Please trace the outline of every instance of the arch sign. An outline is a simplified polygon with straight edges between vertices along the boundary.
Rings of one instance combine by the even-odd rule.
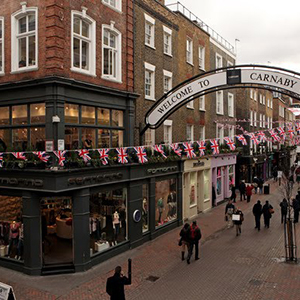
[[[197,97],[203,95],[223,89],[238,88],[247,88],[255,86],[264,89],[275,91],[300,99],[300,74],[280,68],[276,68],[268,66],[250,65],[243,65],[239,66],[232,66],[225,68],[221,68],[198,75],[178,85],[166,94],[155,103],[147,113],[145,118],[146,126],[141,133],[141,136],[147,128],[156,128],[160,126],[165,119],[183,105]]]

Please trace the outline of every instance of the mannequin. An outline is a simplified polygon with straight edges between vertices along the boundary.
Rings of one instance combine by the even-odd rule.
[[[12,247],[17,248],[18,243],[19,239],[19,229],[20,225],[14,221],[10,224],[10,232],[9,239],[10,237],[9,243],[8,256],[10,256],[12,248]]]
[[[161,219],[162,213],[164,209],[163,199],[161,197],[160,199],[158,199],[157,203],[157,207],[159,214],[158,221],[159,225],[161,223]]]
[[[117,238],[120,232],[120,228],[121,226],[119,213],[116,210],[113,215],[113,222],[114,234],[114,238],[117,243]]]
[[[147,199],[145,198],[143,198],[142,211],[143,223],[143,227],[146,229],[148,225],[148,221],[147,220],[148,214]]]
[[[21,226],[19,228],[19,237],[17,249],[17,259],[20,260],[21,260],[21,259],[23,255],[24,243],[23,245],[24,235],[24,231],[23,224],[21,224]]]

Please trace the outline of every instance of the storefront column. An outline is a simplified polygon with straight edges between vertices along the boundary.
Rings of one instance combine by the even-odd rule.
[[[148,221],[149,225],[149,229],[152,234],[155,230],[155,217],[156,213],[155,196],[155,177],[153,177],[150,179],[149,190],[149,219]]]
[[[90,192],[88,188],[74,192],[73,197],[73,238],[74,266],[76,272],[81,271],[86,271],[89,267],[88,265],[90,261],[90,245],[89,222],[89,210]]]
[[[40,201],[40,197],[32,192],[24,191],[22,196],[23,202],[23,212],[24,234],[24,272],[31,275],[40,275],[42,267],[42,253],[41,228]]]

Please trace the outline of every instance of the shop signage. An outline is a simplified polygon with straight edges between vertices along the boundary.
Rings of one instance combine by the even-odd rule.
[[[200,167],[205,165],[204,161],[200,161],[193,163],[193,167]]]
[[[1,178],[0,176],[0,185],[18,186],[35,187],[42,187],[43,185],[43,180],[37,179],[33,179],[15,178]]]
[[[45,148],[46,152],[49,152],[54,151],[54,141],[52,140],[49,140],[45,141]]]
[[[68,185],[80,185],[98,183],[105,182],[109,181],[122,179],[123,175],[122,173],[113,173],[109,174],[99,175],[91,176],[77,177],[69,178],[68,181]]]
[[[65,141],[62,139],[58,139],[58,150],[60,151],[64,151],[65,149]]]
[[[135,210],[133,213],[133,218],[134,222],[138,223],[139,222],[140,222],[142,215],[141,216],[141,211],[139,210]]]
[[[147,171],[149,174],[164,173],[168,172],[177,171],[177,166],[174,166],[170,167],[165,167],[161,168],[149,169]]]
[[[13,291],[13,288],[10,286],[0,282],[0,300],[14,300],[16,299],[15,295]]]

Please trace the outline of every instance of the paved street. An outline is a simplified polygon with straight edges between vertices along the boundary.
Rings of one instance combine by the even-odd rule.
[[[201,259],[196,262],[192,260],[190,266],[180,260],[180,250],[177,244],[179,228],[139,247],[115,257],[85,273],[77,274],[46,277],[31,277],[0,267],[0,281],[4,282],[13,286],[18,300],[27,299],[109,299],[105,293],[105,283],[115,266],[119,264],[126,268],[126,262],[130,256],[133,260],[133,285],[126,288],[127,299],[262,299],[299,299],[300,291],[299,278],[300,270],[298,265],[282,263],[281,259],[284,255],[283,227],[280,223],[279,203],[282,197],[273,182],[271,188],[272,195],[254,195],[250,204],[237,202],[245,214],[245,221],[242,227],[242,235],[236,238],[234,229],[227,229],[224,220],[224,205],[215,208],[209,212],[199,216],[198,221],[204,234],[200,253]],[[263,202],[268,199],[275,209],[269,230],[264,228],[258,233],[254,228],[254,219],[251,211],[253,205],[259,197]],[[150,276],[159,277],[155,282],[146,279]]]

